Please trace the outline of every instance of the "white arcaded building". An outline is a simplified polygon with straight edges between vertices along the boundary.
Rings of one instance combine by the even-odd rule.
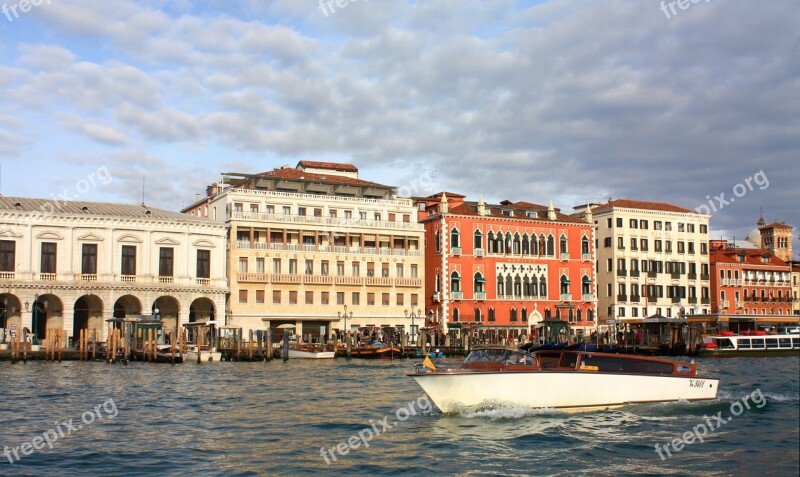
[[[223,316],[228,289],[225,268],[226,226],[210,220],[138,205],[9,197],[0,197],[0,328],[21,330],[23,326],[35,332],[41,342],[54,327],[64,329],[64,337],[76,337],[82,329],[106,330],[106,319],[132,314],[151,314],[157,307],[168,328],[191,321]]]

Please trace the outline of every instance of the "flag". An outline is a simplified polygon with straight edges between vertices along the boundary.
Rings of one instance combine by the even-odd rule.
[[[435,371],[436,370],[435,366],[428,355],[423,362],[423,366]]]

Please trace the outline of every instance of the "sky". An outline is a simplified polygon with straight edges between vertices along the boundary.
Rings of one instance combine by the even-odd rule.
[[[570,1],[454,0],[323,0],[159,1],[35,0],[36,5],[0,0],[0,191],[3,195],[142,203],[172,210],[181,210],[224,172],[261,172],[307,159],[356,163],[363,179],[394,185],[406,194],[423,195],[446,190],[493,202],[507,199],[554,205],[569,213],[575,203],[620,198],[663,201],[711,214],[711,238],[744,239],[762,213],[766,222],[782,221],[795,226],[794,257],[800,260],[800,167],[800,11],[795,0],[724,0],[675,2],[651,0]]]

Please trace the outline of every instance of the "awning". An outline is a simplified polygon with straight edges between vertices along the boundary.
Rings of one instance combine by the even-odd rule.
[[[484,278],[480,277],[476,277],[475,280],[475,282],[480,283],[484,283],[487,281]]]
[[[561,278],[561,283],[565,283],[568,284],[572,282],[568,279],[564,277]]]
[[[592,283],[591,279],[587,278],[589,277],[584,277],[583,282],[584,283]]]

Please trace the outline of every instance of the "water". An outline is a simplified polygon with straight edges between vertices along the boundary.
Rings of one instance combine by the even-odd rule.
[[[464,410],[454,415],[418,414],[401,421],[413,400],[416,410],[427,404],[419,388],[403,374],[413,362],[341,360],[167,365],[136,363],[127,366],[80,362],[11,364],[0,362],[0,446],[18,446],[72,418],[74,425],[95,419],[84,427],[66,436],[10,465],[6,457],[0,455],[0,475],[302,475],[642,475],[798,475],[800,464],[800,366],[797,357],[782,358],[697,360],[703,373],[722,378],[719,398],[712,402],[637,405],[610,411],[577,414],[503,406]],[[766,403],[759,409],[755,404],[713,432],[662,460],[653,447],[678,438],[713,415],[731,416],[731,405],[760,388]],[[364,429],[382,429],[381,419],[396,425],[358,448],[324,461],[319,448],[333,448]]]

